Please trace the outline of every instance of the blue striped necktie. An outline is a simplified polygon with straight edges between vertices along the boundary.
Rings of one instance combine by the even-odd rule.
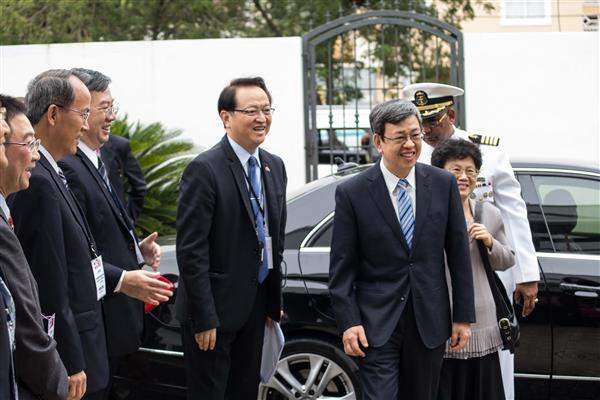
[[[251,156],[248,161],[248,173],[251,186],[250,197],[252,209],[254,215],[254,219],[257,236],[262,245],[262,261],[259,267],[258,280],[261,284],[268,275],[268,258],[266,246],[266,228],[261,207],[264,206],[264,202],[261,202],[262,192],[260,178],[260,174],[257,174],[257,169],[258,163],[255,157]]]
[[[407,187],[410,185],[406,179],[400,179],[398,183],[398,193],[397,195],[398,211],[399,220],[402,231],[409,248],[411,249],[414,230],[414,217],[412,205],[410,197],[407,192]]]

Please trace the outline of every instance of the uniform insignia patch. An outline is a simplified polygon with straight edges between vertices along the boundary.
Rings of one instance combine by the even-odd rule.
[[[500,138],[475,134],[469,134],[469,138],[473,143],[485,145],[493,146],[495,147],[499,145]]]

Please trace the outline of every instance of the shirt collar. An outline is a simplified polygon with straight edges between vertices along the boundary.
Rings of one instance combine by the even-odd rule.
[[[396,188],[398,183],[401,178],[398,177],[390,171],[388,170],[383,161],[382,158],[380,162],[380,167],[388,190],[391,194]],[[414,190],[416,186],[415,183],[415,167],[413,166],[410,170],[408,174],[405,179],[407,180],[410,187]]]
[[[259,156],[259,151],[257,147],[256,151],[252,154],[250,153],[240,145],[228,135],[227,136],[228,140],[234,152],[240,161],[243,167],[245,168],[248,161],[251,156],[254,156],[257,161],[258,166],[260,169],[261,164]]]
[[[78,146],[78,147],[89,159],[96,168],[98,168],[98,155],[96,151],[92,149],[86,144],[82,141],[80,139]]]
[[[51,155],[44,146],[40,144],[39,148],[39,152],[43,154],[57,174],[59,173],[60,169],[57,163]]]
[[[10,210],[4,197],[1,193],[0,195],[0,208],[4,214],[7,219],[10,218],[11,214],[10,215]]]

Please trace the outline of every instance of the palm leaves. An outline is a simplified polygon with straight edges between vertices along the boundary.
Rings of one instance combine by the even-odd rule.
[[[182,130],[169,130],[159,122],[144,125],[139,122],[129,124],[127,115],[113,122],[111,133],[129,139],[133,154],[140,164],[148,186],[148,192],[145,198],[144,207],[137,221],[137,229],[140,237],[144,237],[155,230],[162,236],[175,234],[175,224],[179,182],[184,169],[194,156],[192,152],[194,145],[190,142],[179,138],[182,133]],[[128,190],[127,183],[124,190]]]

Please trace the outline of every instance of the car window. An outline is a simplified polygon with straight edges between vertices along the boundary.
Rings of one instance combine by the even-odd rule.
[[[576,177],[544,176],[532,176],[533,181],[540,200],[545,219],[549,229],[554,247],[557,252],[588,254],[600,254],[600,182],[596,180]]]
[[[531,177],[529,174],[518,173],[517,175],[521,188],[521,194],[526,204],[528,218],[534,246],[536,251],[541,252],[554,252],[554,248],[549,234],[539,202],[537,193]]]
[[[325,247],[329,248],[331,245],[332,236],[333,228],[333,220],[331,220],[319,230],[315,236],[311,241],[307,247]]]

